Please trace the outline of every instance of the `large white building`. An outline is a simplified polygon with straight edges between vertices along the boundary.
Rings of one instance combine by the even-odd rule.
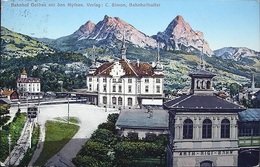
[[[92,93],[92,99],[93,103],[103,107],[118,108],[138,108],[143,106],[141,105],[156,105],[160,106],[163,102],[163,84],[164,80],[163,69],[159,59],[159,50],[156,63],[152,66],[151,64],[138,61],[132,62],[126,59],[126,53],[125,42],[123,38],[123,41],[121,51],[121,60],[113,62],[109,62],[99,65],[94,61],[89,70],[89,72],[86,78],[88,94]],[[97,95],[95,98],[95,94]]]
[[[21,98],[42,98],[41,89],[41,85],[40,78],[37,78],[27,77],[27,74],[25,68],[23,68],[21,73],[20,78],[17,79],[17,89],[19,93]]]

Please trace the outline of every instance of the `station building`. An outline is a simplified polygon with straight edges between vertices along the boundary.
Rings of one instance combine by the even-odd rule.
[[[179,97],[181,98],[174,99],[164,103],[164,107],[169,113],[169,142],[167,148],[167,164],[171,167],[188,167],[195,166],[202,167],[225,166],[238,166],[238,155],[239,151],[238,140],[238,113],[246,109],[245,108],[236,104],[232,103],[213,94],[212,81],[215,74],[205,69],[205,65],[201,63],[200,67],[189,75],[191,78],[191,85],[190,94]]]
[[[109,62],[104,63],[100,65],[95,61],[92,64],[90,68],[86,78],[87,88],[86,93],[90,99],[89,99],[92,103],[102,107],[113,108],[131,109],[132,108],[143,108],[142,104],[147,105],[155,103],[158,105],[162,106],[163,102],[163,85],[164,81],[163,68],[159,58],[159,50],[158,52],[157,61],[152,65],[146,62],[140,62],[138,59],[136,62],[132,62],[126,58],[126,52],[125,41],[123,37],[121,52],[121,58],[119,61]]]

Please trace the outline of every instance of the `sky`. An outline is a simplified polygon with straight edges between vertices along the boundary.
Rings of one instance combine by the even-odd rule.
[[[13,31],[34,37],[55,39],[63,36],[70,35],[89,20],[96,24],[103,19],[105,15],[112,17],[118,17],[130,24],[140,31],[148,35],[155,35],[160,31],[164,31],[171,21],[178,15],[183,16],[184,20],[189,23],[193,30],[198,30],[204,33],[204,38],[209,44],[212,50],[219,49],[223,47],[246,47],[260,52],[260,35],[259,31],[260,25],[259,11],[260,7],[260,0],[1,0],[1,25]],[[142,3],[157,4],[157,7],[130,7],[128,3]],[[125,4],[127,7],[113,7],[113,3],[120,4]],[[72,7],[67,4],[83,4],[83,7]],[[87,3],[94,4],[94,7],[88,7]],[[17,6],[17,4],[24,4],[30,6]],[[40,6],[37,4],[45,4],[46,6]],[[54,3],[54,7],[49,5]]]

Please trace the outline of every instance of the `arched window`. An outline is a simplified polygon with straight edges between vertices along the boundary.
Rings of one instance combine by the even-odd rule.
[[[118,105],[122,105],[122,97],[118,97]]]
[[[132,106],[132,98],[128,98],[128,106]]]
[[[200,167],[212,167],[213,165],[214,164],[210,161],[204,161],[200,163]]]
[[[205,81],[203,79],[201,82],[201,89],[205,89]]]
[[[207,81],[206,85],[207,83],[207,89],[210,89],[211,87],[211,82],[209,81]]]
[[[105,96],[103,96],[103,104],[107,104],[107,97]]]
[[[197,89],[200,89],[200,85],[198,84],[200,84],[200,80],[198,80],[197,79],[196,84]]]
[[[212,136],[212,121],[210,119],[206,119],[203,121],[202,134],[202,138],[211,138]]]
[[[186,119],[183,124],[183,139],[192,139],[193,137],[193,123],[191,119]]]
[[[112,97],[112,104],[116,104],[116,97]]]
[[[221,122],[221,138],[230,138],[230,121],[227,119],[223,119]]]

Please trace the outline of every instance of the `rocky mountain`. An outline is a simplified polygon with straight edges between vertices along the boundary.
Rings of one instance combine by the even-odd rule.
[[[112,41],[113,37],[121,41],[124,33],[126,42],[132,43],[134,46],[141,47],[146,47],[150,46],[152,47],[156,47],[156,40],[153,39],[143,33],[139,31],[131,25],[125,22],[119,18],[117,17],[110,17],[106,15],[103,20],[97,23],[97,25],[96,25],[90,21],[89,21],[84,25],[81,26],[77,31],[72,34],[72,38],[77,38],[77,40],[90,39],[99,41],[102,40],[107,40],[108,43]]]
[[[168,26],[163,32],[159,32],[154,38],[157,38],[159,41],[164,43],[168,51],[169,50],[183,50],[187,52],[196,52],[196,50],[198,50],[210,56],[213,53],[209,46],[208,42],[204,40],[203,34],[202,32],[193,30],[190,25],[186,22],[184,20],[182,16],[177,16]]]
[[[155,48],[157,45],[156,40],[137,30],[136,28],[117,17],[110,17],[106,15],[103,20],[95,24],[90,21],[88,21],[72,34],[71,35],[59,38],[53,41],[49,41],[48,44],[54,47],[63,51],[74,51],[84,53],[88,47],[92,47],[93,45],[102,46],[113,48],[120,43],[118,42],[123,39],[123,34],[125,34],[125,39],[127,43],[135,47],[139,47],[143,48],[150,47]]]
[[[31,56],[34,56],[38,54],[45,54],[52,53],[56,52],[54,50],[43,43],[36,40],[31,37],[21,34],[11,31],[6,28],[1,26],[1,55],[5,58],[15,57],[15,58]]]
[[[38,39],[54,47],[63,51],[74,51],[84,53],[87,47],[92,47],[93,44],[98,46],[102,45],[108,47],[113,48],[117,45],[120,40],[122,40],[123,34],[125,34],[125,39],[127,44],[135,47],[144,48],[148,48],[153,49],[157,47],[157,41],[159,41],[161,47],[168,50],[182,50],[187,52],[194,53],[202,52],[208,55],[212,55],[212,52],[206,40],[205,42],[202,32],[193,30],[189,24],[185,22],[182,16],[177,16],[168,26],[165,31],[157,33],[157,35],[149,36],[144,33],[139,31],[133,26],[127,23],[121,19],[117,17],[110,17],[106,15],[103,20],[95,24],[90,21],[88,21],[72,34],[68,36],[62,37],[55,40],[46,41],[46,39]]]
[[[221,58],[225,60],[229,60],[234,61],[238,63],[249,64],[254,64],[260,61],[260,52],[257,52],[253,50],[243,47],[226,47],[214,51],[214,55]]]
[[[98,55],[100,61],[113,60],[118,58],[119,56],[123,34],[125,34],[127,53],[127,58],[131,60],[139,59],[142,61],[150,62],[156,60],[157,50],[155,49],[157,45],[158,40],[161,46],[160,53],[161,61],[164,66],[166,84],[169,89],[176,88],[181,88],[190,84],[188,74],[195,69],[200,61],[198,52],[203,51],[203,53],[211,56],[204,56],[207,68],[218,75],[216,80],[220,83],[249,83],[253,72],[257,81],[260,76],[260,57],[258,52],[245,48],[223,48],[212,52],[208,44],[203,37],[203,33],[198,31],[194,31],[189,24],[185,22],[181,16],[177,16],[168,26],[164,31],[150,37],[139,31],[131,25],[116,17],[105,16],[103,20],[95,24],[90,21],[88,21],[72,34],[67,36],[52,40],[47,38],[39,39],[34,39],[30,37],[10,31],[1,27],[1,47],[3,51],[3,55],[15,56],[19,58],[25,55],[34,55],[40,53],[47,53],[54,52],[48,45],[57,50],[69,53],[74,52],[83,53],[89,56]],[[94,45],[95,51],[92,50]]]

